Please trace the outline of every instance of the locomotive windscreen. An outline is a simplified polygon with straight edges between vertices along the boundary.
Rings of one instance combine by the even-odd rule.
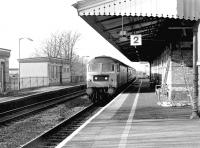
[[[88,71],[91,72],[100,72],[100,68],[101,68],[99,63],[97,64],[89,64]]]
[[[108,64],[102,64],[102,72],[110,72],[114,71],[114,64],[106,63]]]

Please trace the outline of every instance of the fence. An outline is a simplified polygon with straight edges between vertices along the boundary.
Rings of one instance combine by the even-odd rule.
[[[74,83],[82,82],[86,82],[86,77],[84,76],[71,76],[71,82]]]
[[[39,87],[43,87],[53,85],[61,85],[61,83],[60,82],[56,83],[47,77],[27,77],[23,78],[20,78],[20,89],[33,88]],[[61,79],[63,80],[63,85],[71,83],[75,83],[84,82],[86,81],[86,77],[84,76],[71,76],[71,80],[70,82],[70,78]],[[11,76],[9,81],[10,85],[10,91],[19,90],[19,86],[18,79],[17,77],[13,78]]]
[[[37,87],[49,86],[49,78],[47,77],[28,77],[24,78],[20,78],[20,89],[30,88]],[[10,88],[11,92],[13,90],[18,90],[19,88],[18,78],[10,78]]]

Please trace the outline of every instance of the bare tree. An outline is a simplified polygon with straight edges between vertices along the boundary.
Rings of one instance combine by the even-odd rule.
[[[76,55],[75,52],[76,45],[80,38],[80,34],[75,32],[76,33],[74,33],[70,31],[68,32],[53,33],[50,37],[51,38],[46,39],[43,44],[41,49],[37,50],[36,51],[35,55],[38,56],[43,56],[51,58],[51,57],[56,58],[61,58],[64,60],[70,61],[69,62],[71,74],[72,72],[74,63],[77,63],[79,60],[79,56]]]
[[[77,57],[74,51],[75,51],[75,48],[76,44],[80,38],[80,34],[75,32],[76,33],[72,33],[71,31],[69,32],[64,32],[60,34],[60,39],[62,39],[61,44],[62,48],[61,49],[62,56],[67,59],[69,59],[70,67],[71,70],[72,68],[73,62],[76,62],[76,59]]]
[[[80,38],[80,34],[75,32],[76,33],[72,33],[70,30],[69,32],[65,32],[57,33],[52,34],[50,38],[46,39],[43,44],[41,49],[36,51],[35,55],[43,55],[49,57],[61,58],[65,58],[67,59],[72,63],[74,56],[75,47],[77,43]]]
[[[80,38],[80,34],[75,32],[76,33],[72,33],[70,30],[69,32],[65,32],[57,33],[52,34],[50,38],[46,39],[43,44],[41,49],[36,51],[35,55],[40,56],[38,55],[44,56],[57,58],[61,58],[69,60],[70,66],[70,70],[72,65],[72,64],[75,59],[76,59],[76,55],[74,51],[75,51],[75,47],[77,43]]]
[[[50,38],[45,40],[43,47],[42,46],[41,50],[43,54],[44,55],[48,57],[60,58],[62,55],[61,56],[62,50],[62,40],[64,39],[60,38],[60,34],[56,33],[54,34],[52,34]]]

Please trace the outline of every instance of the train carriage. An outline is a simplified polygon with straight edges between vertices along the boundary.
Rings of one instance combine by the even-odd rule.
[[[92,102],[96,103],[97,102],[101,100],[105,99],[109,96],[112,96],[118,88],[134,79],[135,79],[136,75],[135,74],[135,69],[130,67],[123,63],[111,57],[105,56],[98,56],[91,60],[87,65],[87,93]]]

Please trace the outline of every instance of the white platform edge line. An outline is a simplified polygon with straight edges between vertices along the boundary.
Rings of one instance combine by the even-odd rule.
[[[115,99],[113,99],[110,103],[105,106],[94,115],[89,119],[82,125],[69,136],[65,139],[58,145],[54,148],[61,148],[68,142],[76,135],[88,124],[102,112],[106,109],[104,108],[106,108],[111,104],[119,97],[121,96],[121,92],[118,96],[117,94],[117,98],[116,96]],[[122,92],[122,93],[130,87],[132,83]]]
[[[127,121],[122,135],[121,134],[121,139],[118,147],[121,148],[126,148],[127,139],[131,128],[131,124],[129,123],[132,123],[134,115],[135,115],[135,111],[136,109],[139,96],[140,89],[142,84],[142,80],[141,82],[136,95],[134,101],[133,105],[132,106],[131,111],[130,113]]]

